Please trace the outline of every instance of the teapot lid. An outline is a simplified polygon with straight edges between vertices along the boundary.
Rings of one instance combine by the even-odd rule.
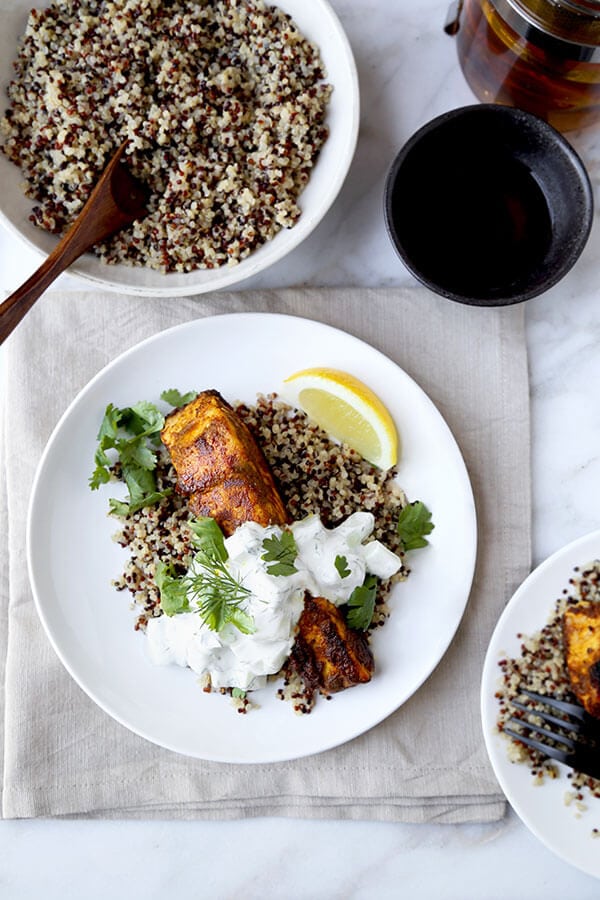
[[[491,4],[508,25],[520,35],[543,49],[571,59],[586,61],[600,60],[600,2],[596,0],[490,0]]]

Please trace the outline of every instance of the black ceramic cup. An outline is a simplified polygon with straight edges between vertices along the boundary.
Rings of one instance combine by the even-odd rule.
[[[429,122],[413,135],[395,158],[387,178],[384,197],[385,220],[390,238],[402,260],[414,276],[438,294],[460,302],[480,306],[498,306],[521,302],[545,292],[569,271],[582,252],[590,232],[593,215],[593,194],[584,164],[567,140],[544,120],[518,109],[494,104],[478,104],[450,111]]]

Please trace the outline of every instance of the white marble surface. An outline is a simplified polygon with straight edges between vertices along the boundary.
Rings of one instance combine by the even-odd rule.
[[[136,823],[53,821],[8,821],[0,823],[0,898],[161,898],[172,894],[181,897],[311,898],[432,897],[487,900],[508,896],[548,900],[570,896],[583,900],[599,897],[600,884],[553,856],[510,813],[502,823],[485,826],[409,826],[369,823],[267,820],[227,823]],[[356,157],[340,197],[318,230],[291,256],[246,286],[412,284],[411,278],[396,257],[385,235],[382,214],[382,187],[387,168],[399,147],[419,126],[439,112],[474,101],[456,65],[454,42],[441,31],[448,0],[332,0],[354,49],[360,77],[362,108],[360,137]],[[527,305],[527,331],[530,354],[533,440],[534,560],[536,564],[563,544],[599,526],[598,489],[600,482],[600,412],[597,387],[600,380],[600,297],[597,286],[600,263],[600,228],[597,221],[581,261],[560,285]],[[0,229],[0,291],[16,287],[38,263],[37,257]],[[598,194],[600,179],[600,143],[596,132],[571,136],[589,168]],[[75,280],[63,275],[63,287],[74,286]]]

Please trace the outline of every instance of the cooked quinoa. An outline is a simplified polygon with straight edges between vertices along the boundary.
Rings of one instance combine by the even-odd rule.
[[[502,673],[500,686],[496,694],[499,704],[497,727],[502,732],[505,724],[512,715],[519,719],[523,714],[511,704],[515,699],[534,710],[541,707],[521,693],[520,689],[525,688],[537,693],[550,695],[558,699],[574,701],[565,662],[562,626],[562,617],[567,606],[579,603],[583,600],[600,602],[600,561],[596,560],[583,568],[577,568],[561,596],[557,599],[551,616],[545,626],[538,632],[530,636],[517,635],[521,643],[520,656],[513,658],[507,657],[500,660],[499,665]],[[527,764],[531,769],[536,783],[542,783],[545,777],[558,778],[558,769],[551,759],[506,735],[509,758],[514,762]],[[570,790],[565,797],[565,804],[573,804],[579,813],[584,809],[583,801],[586,796],[600,798],[600,780],[575,772],[569,772]]]
[[[331,91],[317,47],[304,38],[288,14],[259,0],[56,0],[47,9],[31,11],[8,91],[10,106],[0,124],[0,149],[23,170],[26,194],[35,202],[30,220],[50,232],[62,234],[81,209],[107,161],[125,140],[129,168],[152,192],[147,216],[95,249],[104,262],[141,265],[172,273],[237,263],[284,228],[291,228],[300,216],[299,197],[327,135],[325,115]]]
[[[404,556],[397,528],[398,514],[407,501],[397,483],[395,470],[382,471],[372,466],[349,447],[335,443],[303,413],[292,409],[273,395],[259,397],[256,405],[235,404],[235,409],[248,426],[265,454],[291,518],[296,521],[312,513],[319,514],[326,527],[333,527],[357,510],[371,511],[375,518],[374,536],[400,557]],[[174,492],[158,504],[122,518],[122,528],[114,537],[129,553],[123,573],[114,582],[117,589],[130,591],[137,614],[136,628],[144,628],[149,618],[161,614],[158,591],[154,582],[155,565],[158,560],[180,564],[182,575],[193,552],[187,523],[191,517],[186,498]],[[409,570],[404,564],[399,574],[380,584],[374,626],[383,624],[388,613],[386,599],[392,583],[407,577]],[[165,451],[158,465],[157,484],[159,491],[175,485],[176,477]]]

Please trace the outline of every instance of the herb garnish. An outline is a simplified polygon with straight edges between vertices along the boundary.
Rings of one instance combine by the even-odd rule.
[[[156,503],[173,492],[171,488],[161,491],[157,490],[155,471],[157,463],[157,452],[160,445],[160,433],[164,425],[164,416],[153,402],[142,401],[130,407],[118,408],[111,404],[107,406],[97,437],[98,445],[95,455],[96,466],[89,480],[90,489],[95,490],[111,480],[111,469],[118,460],[121,465],[122,476],[130,494],[125,501],[109,499],[110,513],[120,516],[125,516]],[[161,393],[161,399],[173,405],[189,401],[197,395],[193,392],[183,395],[174,389]],[[116,456],[110,457],[107,451],[116,450]]]
[[[375,606],[375,600],[377,584],[377,577],[371,574],[366,575],[363,585],[355,588],[348,601],[349,610],[347,616],[347,622],[350,627],[364,631],[368,629],[373,617]]]
[[[246,699],[247,691],[236,687],[233,687],[231,693],[232,698],[237,699]]]
[[[160,605],[164,613],[168,616],[173,616],[180,613],[189,611],[189,602],[187,594],[187,586],[183,578],[176,576],[174,566],[171,564],[167,565],[161,561],[158,561],[155,569],[155,582],[160,594]]]
[[[268,574],[279,576],[290,576],[298,571],[294,564],[297,556],[297,546],[293,535],[291,531],[284,530],[279,538],[277,535],[263,539],[262,546],[265,551],[261,558],[268,562],[274,562],[266,570]]]
[[[343,555],[336,555],[334,562],[335,567],[339,574],[342,579],[346,578],[351,574],[351,570],[348,567],[348,563],[347,558]]]
[[[196,550],[191,568],[186,574],[178,578],[173,573],[172,567],[159,562],[156,567],[155,581],[160,593],[160,605],[165,614],[171,616],[191,610],[190,599],[195,601],[198,613],[211,630],[220,632],[226,624],[232,624],[245,635],[255,631],[253,620],[242,608],[242,604],[251,592],[237,581],[226,565],[228,557],[223,535],[218,525],[212,518],[203,517],[188,523],[192,533],[192,542]]]
[[[198,517],[193,521],[189,521],[187,524],[192,533],[192,543],[195,548],[202,551],[210,557],[215,558],[224,562],[228,559],[228,554],[225,546],[223,533],[215,520],[210,517]]]
[[[164,391],[161,394],[161,399],[176,408],[186,405],[192,401],[197,397],[197,392],[191,391],[183,394],[177,389],[172,388]]]
[[[256,630],[252,618],[241,608],[244,601],[251,592],[235,579],[223,561],[210,556],[200,549],[194,558],[194,563],[202,569],[186,575],[183,579],[187,586],[188,593],[196,602],[200,616],[211,630],[220,632],[226,624],[231,624],[244,634],[251,634]]]
[[[415,501],[402,508],[398,520],[398,533],[403,545],[403,549],[407,551],[425,547],[429,543],[424,536],[431,533],[435,526],[431,521],[431,514],[422,501]]]

